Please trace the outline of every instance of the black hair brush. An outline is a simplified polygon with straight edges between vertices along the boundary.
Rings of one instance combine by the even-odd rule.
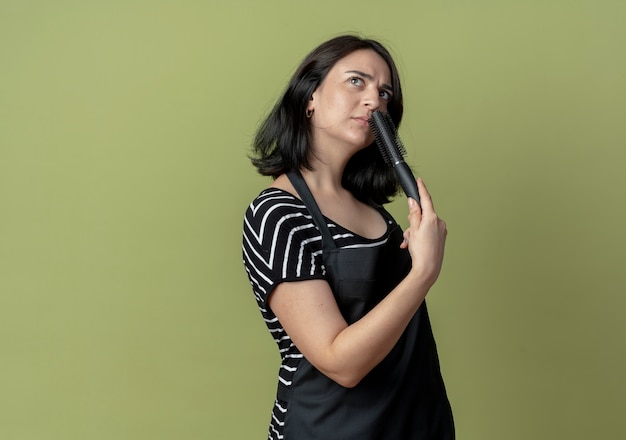
[[[394,169],[397,178],[406,196],[415,199],[421,207],[418,189],[415,178],[411,170],[404,160],[404,156],[406,152],[396,130],[395,125],[389,114],[376,110],[372,114],[368,122],[372,131],[375,135],[376,143],[386,163]]]

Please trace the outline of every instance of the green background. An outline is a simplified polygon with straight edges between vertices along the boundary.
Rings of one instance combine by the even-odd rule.
[[[0,437],[4,439],[265,439],[276,382],[278,354],[258,312],[241,263],[240,236],[244,208],[270,180],[257,176],[246,157],[253,134],[302,57],[318,43],[343,32],[357,32],[384,41],[395,55],[404,81],[406,110],[401,132],[412,167],[424,178],[449,229],[445,269],[428,299],[460,440],[626,439],[626,318],[624,167],[626,163],[626,3],[620,0],[558,1],[429,0],[388,2],[290,1],[52,1],[0,0]],[[406,203],[400,198],[390,208],[405,225]]]

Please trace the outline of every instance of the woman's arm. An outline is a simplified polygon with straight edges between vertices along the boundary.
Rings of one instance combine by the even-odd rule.
[[[303,355],[319,370],[342,386],[353,387],[389,353],[422,303],[428,291],[437,279],[441,268],[447,231],[445,224],[435,213],[430,196],[422,181],[418,179],[422,208],[413,200],[409,199],[409,227],[403,236],[409,241],[402,246],[408,246],[414,264],[409,273],[376,307],[354,324],[348,325],[339,310],[328,283],[322,280],[315,280],[280,283],[269,297],[269,305],[287,333]]]

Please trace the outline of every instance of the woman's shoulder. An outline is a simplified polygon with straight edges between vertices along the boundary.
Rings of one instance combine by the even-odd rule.
[[[267,188],[261,191],[259,195],[255,198],[249,206],[246,215],[256,216],[260,214],[264,215],[268,212],[288,213],[291,211],[299,211],[306,209],[304,204],[296,195],[295,190],[285,175],[281,175]]]
[[[258,215],[261,212],[273,211],[278,209],[282,211],[295,209],[298,210],[305,207],[302,201],[284,189],[272,187],[268,187],[260,192],[252,201],[248,207],[247,213],[254,215]]]
[[[302,201],[285,190],[270,187],[262,191],[252,202],[246,211],[243,228],[243,242],[245,259],[261,258],[270,267],[274,267],[273,263],[267,263],[267,261],[276,262],[276,267],[281,267],[285,256],[294,255],[304,249],[312,252],[319,251],[321,244],[321,236],[319,231],[315,226],[309,213]],[[298,261],[298,257],[292,260],[288,257],[288,261]]]
[[[311,218],[306,207],[302,201],[289,192],[283,189],[274,187],[270,187],[261,191],[259,195],[251,202],[246,211],[245,218],[247,224],[254,229],[273,229],[284,224],[292,226],[295,223],[311,223]]]

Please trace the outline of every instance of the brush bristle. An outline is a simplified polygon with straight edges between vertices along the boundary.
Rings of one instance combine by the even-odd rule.
[[[387,153],[387,150],[384,145],[381,132],[381,128],[380,128],[382,124],[380,118],[379,121],[373,113],[368,121],[370,126],[371,131],[373,132],[378,149],[385,162],[389,165],[391,165],[390,159]]]
[[[374,111],[371,116],[368,122],[373,133],[375,135],[376,143],[381,154],[387,164],[393,166],[399,161],[403,161],[403,156],[407,153],[399,137],[392,119],[389,114],[378,111]]]

